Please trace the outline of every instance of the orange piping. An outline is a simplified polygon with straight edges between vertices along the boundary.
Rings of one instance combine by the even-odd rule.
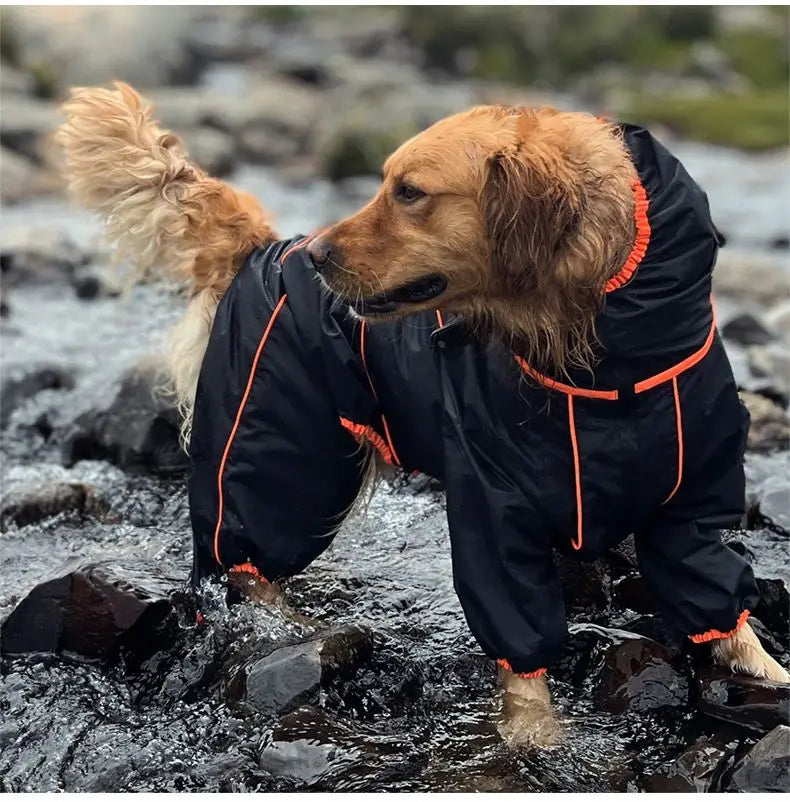
[[[576,433],[573,397],[570,393],[567,397],[568,401],[568,412],[569,426],[574,462],[575,486],[577,514],[577,533],[576,540],[571,542],[574,550],[581,550],[583,545],[583,516],[580,463],[578,445]]]
[[[257,366],[264,346],[269,336],[275,321],[287,299],[287,293],[280,300],[273,311],[269,321],[259,343],[253,359],[245,391],[238,408],[234,424],[227,441],[220,464],[217,478],[218,494],[218,516],[214,536],[214,553],[217,563],[222,564],[219,553],[219,538],[224,509],[224,501],[222,480],[229,451],[238,429],[243,411],[251,391]]]
[[[521,673],[513,672],[510,663],[505,659],[500,659],[496,661],[499,666],[521,678],[530,679],[539,678],[547,673],[547,668],[540,668],[533,672]]]
[[[439,327],[443,327],[444,325],[443,318],[440,311],[437,308],[436,313],[437,320]]]
[[[735,627],[730,632],[721,632],[715,629],[710,630],[702,634],[688,636],[691,641],[695,643],[703,643],[719,639],[726,639],[735,635],[745,624],[751,612],[748,609],[743,611],[739,617]]]
[[[557,390],[571,396],[577,396],[596,399],[609,400],[617,400],[619,395],[617,390],[590,390],[569,385],[550,378],[542,374],[530,367],[524,359],[517,355],[513,356],[523,371],[541,384],[549,389]]]
[[[288,257],[294,252],[302,248],[307,246],[312,240],[316,238],[317,234],[312,234],[288,248],[281,258],[281,263],[284,263]]]
[[[632,277],[647,252],[650,240],[651,230],[647,214],[649,203],[646,191],[638,178],[632,185],[635,202],[634,218],[637,232],[633,246],[621,270],[606,283],[605,288],[606,293],[616,290],[626,284]]]
[[[362,320],[360,330],[360,350],[364,369],[374,398],[380,407],[380,402],[367,366],[365,352],[365,338],[366,322]],[[388,461],[389,462],[400,467],[401,463],[394,446],[385,415],[381,413],[382,424],[385,432],[391,457]]]
[[[678,458],[677,481],[672,491],[662,504],[663,505],[667,504],[674,496],[680,487],[682,482],[683,468],[683,454],[684,450],[681,408],[678,387],[678,381],[677,376],[673,376],[672,380],[676,417],[676,422],[678,445]]]
[[[393,464],[393,455],[389,447],[382,437],[370,425],[366,426],[351,421],[345,418],[341,417],[339,419],[342,426],[351,432],[357,438],[365,438],[378,450],[384,460],[389,464]]]
[[[637,383],[634,387],[635,393],[641,393],[678,376],[680,374],[698,363],[706,356],[712,345],[715,337],[716,327],[716,320],[714,315],[708,335],[704,344],[700,349],[672,367],[643,381]]]

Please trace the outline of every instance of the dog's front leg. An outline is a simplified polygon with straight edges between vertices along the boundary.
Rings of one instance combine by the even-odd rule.
[[[780,683],[790,683],[790,674],[774,659],[767,653],[750,626],[748,621],[729,637],[719,639],[712,641],[712,650],[714,658],[718,664],[729,667],[732,671]]]
[[[559,743],[561,736],[561,728],[553,708],[545,675],[538,677],[526,678],[500,667],[499,679],[503,694],[502,705],[502,716],[498,730],[509,747],[548,747]]]

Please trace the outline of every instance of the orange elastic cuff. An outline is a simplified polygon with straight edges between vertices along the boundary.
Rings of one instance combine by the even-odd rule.
[[[268,584],[268,581],[253,564],[247,562],[239,565],[235,565],[229,569],[229,573],[248,573],[253,575],[261,581]]]
[[[530,679],[539,678],[547,673],[547,668],[540,668],[533,672],[521,673],[513,672],[509,662],[505,659],[500,659],[495,662],[500,666],[506,670],[516,674],[519,678]]]
[[[365,439],[373,446],[374,446],[384,460],[391,465],[395,464],[393,452],[381,436],[374,430],[372,426],[355,423],[345,418],[340,417],[340,422],[342,426],[354,435],[357,440]]]
[[[740,615],[734,629],[728,632],[724,632],[714,629],[701,634],[688,636],[691,641],[695,643],[703,643],[713,641],[711,640],[725,639],[729,638],[736,634],[745,624],[750,614],[750,610],[744,610]]]

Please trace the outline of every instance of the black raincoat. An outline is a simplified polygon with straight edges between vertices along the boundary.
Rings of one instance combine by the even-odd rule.
[[[487,654],[518,673],[542,672],[557,656],[567,636],[563,597],[553,557],[557,549],[591,560],[633,533],[641,570],[670,626],[698,641],[735,630],[758,599],[749,564],[721,543],[720,529],[738,524],[744,505],[743,457],[748,421],[714,322],[710,280],[719,242],[704,194],[676,159],[644,129],[624,125],[624,135],[641,180],[635,184],[637,239],[624,269],[607,284],[605,306],[596,323],[603,355],[594,372],[559,381],[539,374],[503,346],[477,342],[460,321],[443,319],[441,312],[417,314],[396,323],[367,325],[350,316],[345,304],[323,290],[299,238],[253,252],[219,305],[198,386],[191,440],[190,500],[195,548],[193,581],[247,563],[272,580],[300,572],[328,546],[363,481],[359,440],[366,439],[391,463],[445,481],[455,587],[471,630]]]

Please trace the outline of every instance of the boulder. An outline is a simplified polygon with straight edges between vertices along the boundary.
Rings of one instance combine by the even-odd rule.
[[[575,613],[582,614],[587,621],[594,615],[607,611],[611,605],[611,587],[612,583],[607,564],[603,559],[592,562],[582,562],[571,557],[561,556],[558,560],[558,571],[568,612],[571,616]]]
[[[790,649],[790,595],[784,581],[780,579],[767,579],[758,577],[756,580],[760,595],[760,600],[753,613],[782,646],[784,650]]]
[[[673,762],[652,773],[645,781],[645,790],[650,792],[669,793],[703,793],[717,790],[716,785],[731,754],[730,750],[717,743],[713,743],[707,738],[700,738]]]
[[[274,713],[287,711],[315,695],[319,689],[337,677],[350,674],[371,656],[373,647],[371,632],[359,627],[349,627],[293,644],[276,647],[265,655],[248,659],[228,671],[224,690],[227,698],[257,712]]]
[[[699,705],[699,710],[707,716],[734,724],[748,731],[766,732],[779,725],[790,723],[790,686],[730,673],[724,669],[717,668],[700,672],[697,677]]]
[[[16,225],[4,229],[2,245],[0,245],[0,267],[5,285],[13,287],[24,284],[38,285],[69,281],[76,269],[90,262],[90,257],[82,252],[64,231],[53,226],[27,225]]]
[[[81,566],[72,562],[54,576],[39,583],[19,602],[2,624],[0,631],[3,655],[40,653],[51,654],[66,653],[92,659],[109,658],[128,648],[139,655],[150,654],[160,645],[153,633],[159,633],[172,608],[163,590],[137,576],[134,585],[117,573],[118,568],[100,564]]]
[[[598,676],[594,693],[595,702],[599,708],[613,713],[636,712],[650,712],[685,709],[689,699],[689,681],[675,666],[677,653],[660,644],[646,638],[635,636],[607,648],[602,668]]]
[[[759,741],[738,765],[733,773],[729,790],[736,790],[742,792],[790,792],[790,727],[781,725],[776,727]]]
[[[137,368],[127,373],[116,396],[106,409],[88,411],[78,418],[67,436],[63,449],[63,461],[68,467],[83,459],[107,460],[126,470],[168,475],[183,473],[189,466],[188,458],[179,443],[180,418],[172,403],[156,390],[162,382],[154,368]]]
[[[736,300],[739,304],[752,303],[758,308],[764,309],[790,298],[790,284],[782,267],[776,260],[758,256],[746,260],[734,253],[728,254],[726,249],[720,253],[713,276],[713,284],[714,294],[728,296]]]
[[[747,448],[757,451],[787,450],[790,446],[790,423],[784,409],[778,404],[765,396],[750,392],[742,391],[739,395],[749,411],[751,419],[747,444]]]
[[[214,177],[224,177],[230,174],[236,166],[237,160],[237,151],[232,137],[225,133],[216,129],[205,126],[202,126],[182,134],[191,158],[201,167]]]
[[[745,464],[747,483],[747,526],[751,529],[768,528],[777,533],[787,535],[790,531],[790,483],[787,478],[790,474],[790,452],[786,451],[767,453],[747,453]]]
[[[62,121],[56,102],[15,95],[3,96],[3,112],[0,118],[0,141],[3,146],[36,162],[40,162],[43,156],[46,139]]]
[[[50,172],[33,163],[30,159],[5,147],[0,147],[0,198],[4,203],[11,204],[23,202],[44,194],[51,193],[61,185],[59,179]]]
[[[49,366],[45,365],[18,372],[12,369],[0,386],[0,428],[5,428],[8,424],[14,411],[43,390],[68,390],[74,388],[74,377],[70,371],[60,366],[55,365]]]
[[[729,320],[721,329],[722,335],[727,339],[732,340],[742,346],[757,346],[764,345],[776,339],[777,335],[766,327],[764,323],[751,313],[746,312],[737,315]]]
[[[29,525],[63,512],[76,512],[81,513],[94,506],[94,489],[82,483],[56,482],[26,483],[7,491],[0,502],[0,532],[5,532],[10,524],[20,527]]]

